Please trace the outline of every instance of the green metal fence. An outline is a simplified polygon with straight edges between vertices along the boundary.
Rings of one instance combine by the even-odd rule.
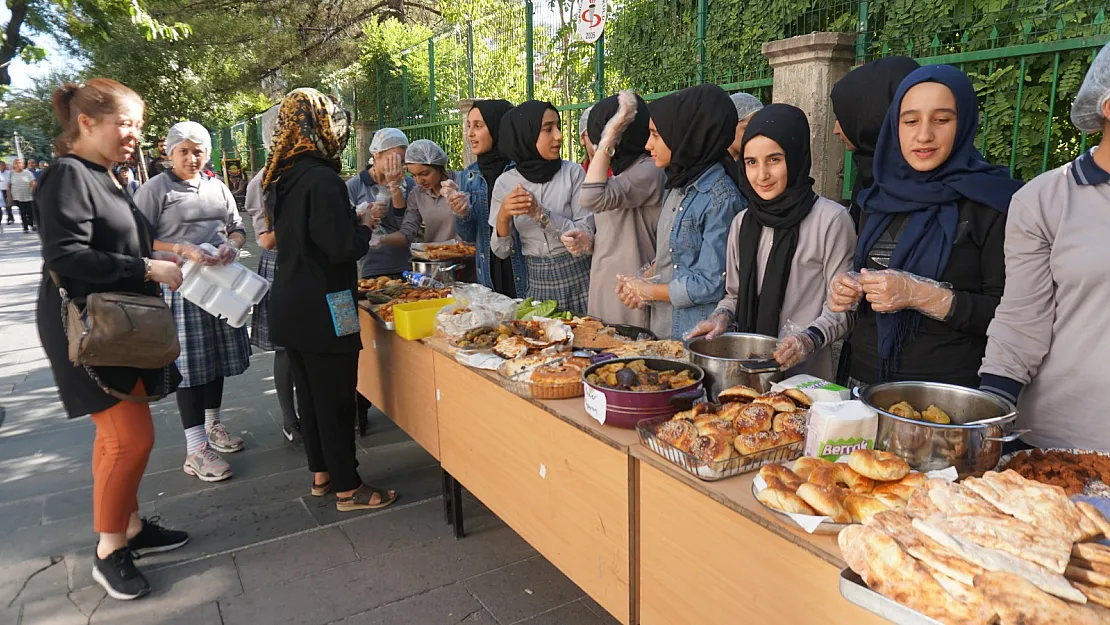
[[[455,167],[461,164],[463,128],[456,103],[465,98],[543,99],[553,102],[562,113],[565,158],[583,159],[576,135],[579,113],[591,103],[622,88],[634,88],[648,99],[697,83],[714,82],[731,91],[747,91],[766,101],[772,100],[772,73],[761,51],[762,43],[817,31],[855,32],[857,64],[895,53],[914,57],[923,63],[950,63],[960,66],[974,81],[981,105],[981,149],[991,161],[1011,166],[1015,176],[1027,179],[1069,160],[1098,138],[1079,134],[1068,121],[1069,107],[1092,57],[1110,38],[1106,0],[872,0],[632,0],[610,3],[605,36],[596,44],[585,44],[577,37],[571,1],[512,0],[490,13],[442,31],[425,41],[358,68],[332,90],[359,119],[404,129],[411,139],[428,138],[445,147]],[[238,151],[236,126],[221,135],[221,144]],[[361,156],[350,153],[346,164],[354,170]],[[851,171],[845,171],[845,194],[850,187]],[[256,135],[248,139],[252,151]]]

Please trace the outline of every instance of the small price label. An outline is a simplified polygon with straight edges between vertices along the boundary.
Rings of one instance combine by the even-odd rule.
[[[606,399],[603,393],[596,389],[586,385],[584,390],[585,400],[585,409],[588,414],[600,423],[604,424],[606,420]]]

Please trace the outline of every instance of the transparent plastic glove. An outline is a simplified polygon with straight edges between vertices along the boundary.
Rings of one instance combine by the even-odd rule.
[[[630,277],[618,275],[618,283],[616,289],[616,293],[619,299],[624,305],[630,309],[635,310],[643,309],[646,303],[643,292],[644,290],[642,285],[633,285],[633,281],[644,282],[641,278]]]
[[[561,235],[560,240],[570,253],[574,256],[580,256],[592,254],[594,242],[594,238],[588,233],[582,230],[576,229],[572,229]]]
[[[369,245],[369,250],[374,250],[382,247],[383,244],[382,237],[375,234],[371,238]]]
[[[602,132],[599,141],[599,146],[617,146],[624,131],[633,120],[636,114],[638,103],[633,90],[623,90],[618,95],[618,110],[609,120]]]
[[[852,271],[841,273],[834,277],[830,284],[828,298],[828,305],[830,310],[835,313],[839,313],[857,309],[860,302],[865,295],[859,283],[860,273]]]
[[[172,252],[188,260],[204,265],[214,265],[219,263],[220,259],[216,256],[210,254],[206,251],[198,246],[187,243],[180,243],[174,245]]]
[[[950,311],[954,296],[950,286],[900,270],[870,271],[865,269],[861,271],[859,282],[872,309],[881,314],[906,309],[914,309],[929,317],[939,320],[944,320]]]
[[[158,260],[172,262],[179,267],[183,266],[185,259],[179,255],[172,252],[164,251],[153,251],[150,258],[153,260]]]
[[[449,180],[441,183],[441,194],[447,198],[449,207],[454,214],[460,217],[465,217],[469,212],[469,198],[468,194],[461,192],[455,182]]]
[[[239,255],[239,249],[232,245],[227,243],[225,243],[220,245],[217,251],[217,256],[219,264],[227,265],[236,261]]]
[[[724,314],[713,314],[709,319],[699,322],[684,338],[688,340],[694,338],[703,336],[707,339],[712,340],[727,331],[728,323],[728,316]]]
[[[803,332],[789,335],[780,340],[773,355],[784,370],[792,368],[807,360],[819,347],[813,337],[808,332]]]

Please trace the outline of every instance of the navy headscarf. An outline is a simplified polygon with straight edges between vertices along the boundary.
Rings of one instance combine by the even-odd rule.
[[[903,80],[894,96],[876,145],[874,165],[874,184],[860,193],[858,202],[868,217],[859,238],[854,263],[857,270],[865,266],[868,253],[898,215],[907,215],[908,219],[891,255],[889,267],[938,281],[947,266],[956,235],[960,203],[966,199],[1006,214],[1012,196],[1022,185],[1022,181],[1012,179],[1007,168],[988,163],[974,145],[979,118],[978,104],[973,85],[965,74],[954,66],[936,65],[916,69]],[[957,106],[957,129],[951,154],[943,164],[930,172],[919,172],[910,167],[901,152],[898,130],[901,105],[908,90],[924,81],[940,83],[952,90]],[[883,377],[896,367],[904,341],[914,335],[921,323],[921,313],[911,310],[877,314],[878,345]]]

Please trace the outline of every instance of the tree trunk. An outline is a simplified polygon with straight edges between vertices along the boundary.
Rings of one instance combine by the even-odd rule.
[[[11,86],[10,66],[24,43],[20,33],[21,27],[26,17],[27,11],[27,0],[8,0],[11,13],[10,20],[4,30],[4,40],[0,48],[0,85]]]

